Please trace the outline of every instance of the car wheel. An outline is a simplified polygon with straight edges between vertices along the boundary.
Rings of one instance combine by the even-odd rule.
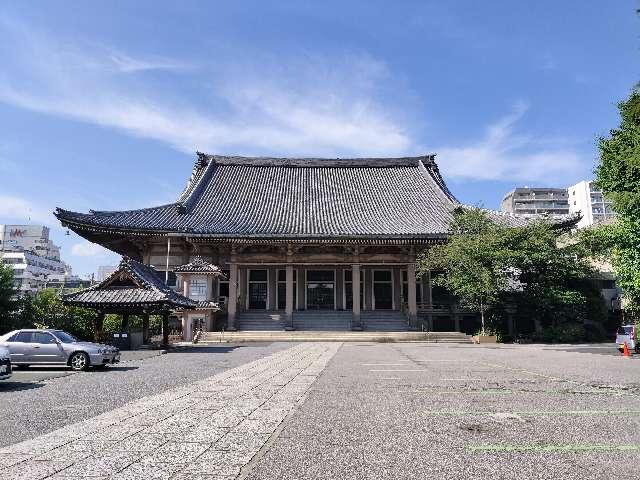
[[[87,370],[90,364],[88,354],[81,352],[77,352],[70,357],[69,364],[74,371],[80,371]]]

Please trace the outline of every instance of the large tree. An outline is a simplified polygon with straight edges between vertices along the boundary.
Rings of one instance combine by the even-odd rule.
[[[640,310],[640,92],[636,86],[628,99],[618,105],[621,119],[619,127],[611,130],[609,136],[599,138],[600,162],[596,169],[596,182],[606,196],[614,202],[614,209],[618,215],[616,224],[603,227],[585,234],[599,252],[609,254],[618,278],[618,283],[622,288],[629,303],[629,307],[634,310]]]
[[[9,324],[9,319],[17,305],[16,298],[15,300],[16,291],[14,287],[14,278],[13,269],[8,265],[6,265],[0,261],[0,334],[3,333],[4,327]]]
[[[434,283],[448,289],[464,305],[474,309],[481,314],[482,332],[486,327],[485,312],[503,309],[507,301],[517,304],[521,313],[525,313],[539,327],[556,327],[561,324],[582,324],[588,321],[604,322],[604,304],[602,298],[591,282],[594,273],[588,261],[588,252],[579,241],[569,235],[568,228],[562,228],[544,221],[535,222],[523,227],[513,228],[500,225],[481,208],[463,208],[455,214],[450,227],[450,237],[447,243],[430,248],[418,258],[418,270],[422,272],[429,270],[441,270],[445,273],[437,277]]]
[[[481,318],[481,332],[486,332],[485,314],[487,310],[495,305],[502,292],[509,289],[509,273],[505,266],[505,254],[503,241],[505,228],[491,221],[483,210],[479,208],[461,209],[456,212],[450,226],[451,237],[447,243],[432,247],[420,256],[417,263],[419,272],[423,273],[430,270],[443,270],[444,274],[434,279],[434,284],[444,287],[459,299],[462,304],[480,312]]]

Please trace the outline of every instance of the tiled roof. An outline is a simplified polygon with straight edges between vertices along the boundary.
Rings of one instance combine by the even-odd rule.
[[[406,242],[446,238],[454,209],[462,206],[449,191],[441,176],[433,155],[397,158],[318,159],[219,156],[199,153],[188,184],[175,203],[150,208],[125,211],[91,211],[87,214],[58,209],[55,214],[64,225],[81,234],[85,232],[137,234],[158,234],[181,233],[192,236],[204,236],[219,239],[349,241],[356,239]],[[510,215],[487,211],[498,222],[512,226],[521,226],[539,218]],[[555,223],[573,221],[566,217],[549,219]]]
[[[197,273],[216,276],[225,277],[221,270],[217,265],[207,262],[200,256],[196,256],[190,263],[175,268],[173,273]]]
[[[111,275],[100,283],[83,290],[62,296],[66,304],[94,307],[120,306],[125,307],[154,305],[171,307],[192,308],[196,306],[197,302],[183,296],[174,291],[165,284],[159,273],[152,268],[124,256],[117,270]]]
[[[308,238],[393,237],[399,238],[426,237],[440,237],[446,234],[452,211],[459,204],[445,186],[433,157],[337,159],[293,159],[230,157],[199,154],[190,181],[176,203],[151,208],[114,212],[92,211],[86,214],[57,209],[56,216],[67,226],[75,230],[89,230],[112,232],[180,233],[221,237],[281,238],[285,239]]]
[[[509,227],[524,227],[535,222],[545,221],[557,226],[566,226],[570,227],[577,223],[581,217],[579,214],[557,214],[553,215],[537,214],[530,214],[526,215],[509,213],[484,209],[489,218],[497,224]]]

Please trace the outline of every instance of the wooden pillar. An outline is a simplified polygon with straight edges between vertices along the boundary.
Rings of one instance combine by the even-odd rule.
[[[296,294],[297,296],[297,310],[306,310],[305,296],[306,284],[306,272],[304,268],[297,268],[297,282],[296,286],[297,290]]]
[[[294,272],[293,265],[287,263],[286,268],[286,299],[285,304],[286,330],[294,330],[293,317],[294,295],[294,291],[293,282]]]
[[[415,263],[412,262],[407,265],[408,295],[408,309],[409,325],[413,327],[416,325],[417,319],[417,312],[416,289],[416,272]]]
[[[183,274],[182,276],[183,282],[182,286],[183,288],[183,296],[189,298],[189,277],[191,277],[187,274]]]
[[[128,313],[124,313],[121,317],[122,317],[121,326],[121,332],[128,332],[129,330],[129,315]]]
[[[104,325],[105,312],[98,312],[97,316],[95,320],[94,329],[94,341],[99,343],[105,340],[102,337]]]
[[[162,336],[163,340],[162,341],[163,345],[168,345],[169,343],[169,313],[165,311],[162,315]]]
[[[425,278],[425,290],[423,300],[428,306],[432,306],[433,304],[432,289],[432,283],[431,272],[427,271],[424,276]]]
[[[235,262],[230,265],[229,292],[229,296],[227,310],[228,313],[227,330],[236,331],[236,321],[238,302],[238,266]]]
[[[149,341],[149,314],[145,313],[142,317],[143,340],[143,344],[147,344]]]
[[[360,295],[360,281],[361,269],[359,264],[353,264],[352,267],[352,330],[362,330],[361,314]]]

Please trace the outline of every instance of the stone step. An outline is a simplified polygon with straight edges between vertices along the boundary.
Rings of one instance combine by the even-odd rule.
[[[293,331],[289,332],[277,331],[244,331],[242,332],[225,332],[223,336],[218,332],[206,332],[199,343],[219,343],[221,340],[225,342],[260,342],[289,341],[301,342],[308,341],[324,341],[357,342],[365,341],[378,342],[404,342],[402,341],[437,343],[471,343],[471,336],[456,332],[432,332],[428,333],[420,332],[358,332],[344,331],[340,332],[330,331]]]

